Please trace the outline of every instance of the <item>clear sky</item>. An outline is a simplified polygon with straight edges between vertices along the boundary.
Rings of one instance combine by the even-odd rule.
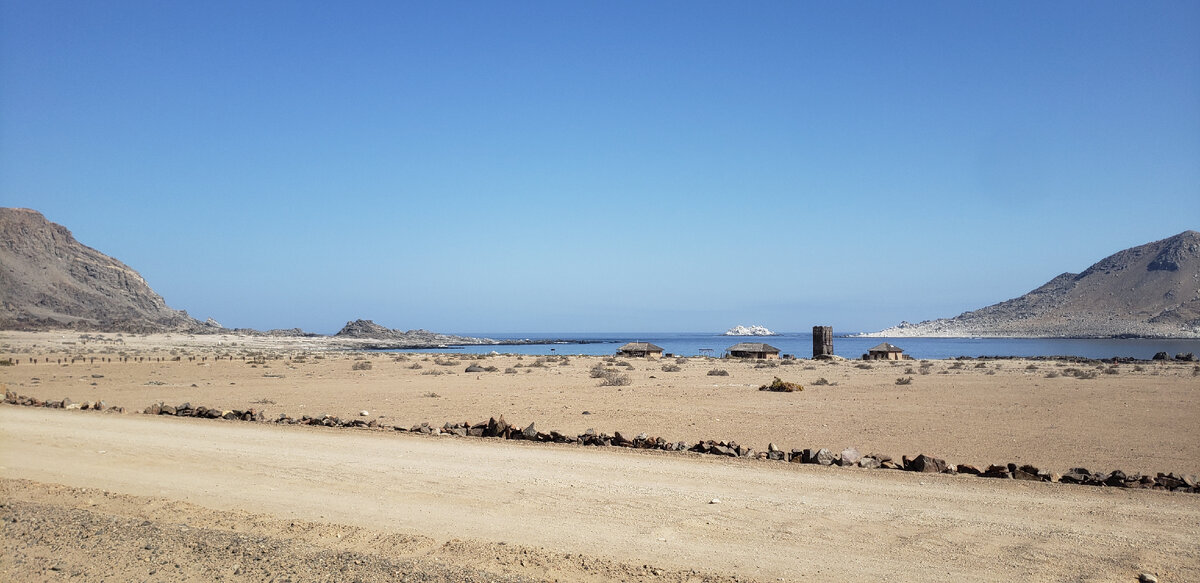
[[[715,331],[750,322],[789,332],[829,323],[839,331],[879,329],[899,322],[950,316],[1025,293],[1064,271],[1078,272],[1110,253],[1200,227],[1200,3],[1194,2],[587,2],[77,2],[0,0],[0,205],[36,208],[80,240],[135,267],[172,306],[231,327],[294,327],[332,333],[349,319],[367,318],[390,327],[454,332]]]

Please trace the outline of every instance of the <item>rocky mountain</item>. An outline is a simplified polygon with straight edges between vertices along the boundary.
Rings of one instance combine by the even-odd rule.
[[[1105,258],[1078,274],[1065,272],[1025,295],[954,317],[911,324],[907,322],[867,336],[894,337],[930,336],[935,337],[987,336],[998,337],[1159,337],[1200,338],[1200,233],[1189,230],[1169,238],[1124,250]]]
[[[15,208],[0,208],[0,329],[17,330],[71,329],[95,331],[147,332],[170,331],[203,331],[221,328],[214,322],[202,323],[180,311],[171,309],[134,269],[111,257],[78,242],[65,227],[51,222],[35,210]]]
[[[404,331],[396,329],[389,329],[370,320],[359,319],[348,323],[333,337],[337,338],[360,339],[383,341],[389,346],[404,347],[402,346],[425,347],[443,345],[457,345],[498,344],[497,341],[485,338],[474,338],[436,333],[421,329]]]

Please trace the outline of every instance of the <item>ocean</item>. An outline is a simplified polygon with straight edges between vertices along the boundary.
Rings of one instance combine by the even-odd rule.
[[[1020,357],[1045,356],[1071,356],[1099,359],[1118,357],[1148,359],[1161,350],[1171,355],[1190,352],[1200,356],[1200,339],[1040,339],[1018,338],[859,338],[834,335],[834,353],[845,358],[858,359],[870,348],[882,342],[893,343],[915,359],[941,359],[959,357],[1001,356]],[[722,334],[680,333],[457,333],[463,336],[484,337],[499,340],[531,340],[538,343],[506,346],[485,345],[397,351],[409,352],[488,353],[492,352],[539,355],[551,354],[612,355],[620,345],[633,341],[649,342],[664,348],[666,353],[685,356],[711,355],[721,357],[728,347],[740,342],[764,342],[799,358],[810,358],[812,354],[812,333],[806,332],[757,337],[727,336]],[[559,341],[580,341],[575,343]]]

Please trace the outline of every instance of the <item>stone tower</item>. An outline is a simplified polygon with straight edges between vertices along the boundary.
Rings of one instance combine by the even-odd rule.
[[[832,326],[813,326],[813,359],[825,358],[833,355],[833,337]]]

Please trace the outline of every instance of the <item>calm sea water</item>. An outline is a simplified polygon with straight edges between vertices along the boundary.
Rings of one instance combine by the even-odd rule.
[[[855,338],[834,336],[834,354],[856,360],[871,347],[886,341],[904,349],[906,354],[918,359],[939,359],[963,356],[1074,356],[1099,359],[1117,357],[1149,359],[1157,352],[1164,351],[1172,355],[1190,352],[1200,355],[1200,340],[1118,339],[1024,339],[1002,338]],[[719,334],[675,333],[564,333],[560,334],[482,333],[460,333],[465,336],[484,337],[500,340],[536,340],[537,344],[501,346],[468,346],[457,348],[415,350],[410,352],[488,353],[492,352],[542,355],[555,354],[607,355],[615,353],[618,346],[631,341],[650,342],[664,348],[667,353],[689,356],[709,354],[721,357],[728,347],[740,342],[764,342],[780,349],[782,353],[808,359],[812,354],[812,333],[788,333],[767,337],[732,337]],[[588,342],[583,344],[554,343],[555,340],[578,340]]]

